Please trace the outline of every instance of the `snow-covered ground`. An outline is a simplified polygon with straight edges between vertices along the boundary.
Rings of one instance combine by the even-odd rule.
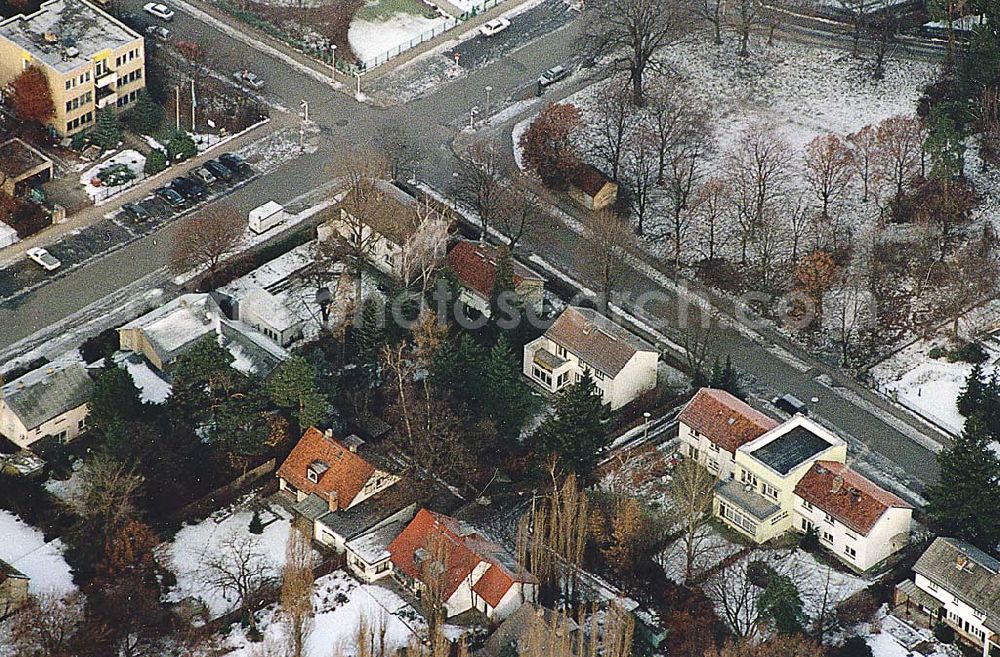
[[[697,553],[694,563],[694,572],[699,573],[711,569],[744,547],[740,544],[732,542],[710,525],[706,525],[701,528],[697,545]],[[685,573],[685,542],[683,538],[679,538],[666,547],[657,560],[663,568],[668,579],[683,584]]]
[[[153,371],[144,359],[133,357],[124,359],[125,367],[134,383],[141,393],[141,401],[148,403],[162,404],[171,393],[171,385]]]
[[[64,480],[54,479],[50,479],[45,482],[44,486],[47,491],[64,502],[71,503],[76,497],[80,491],[83,480],[81,474],[84,463],[83,459],[78,459],[72,463],[72,471],[70,477]]]
[[[51,593],[62,595],[75,591],[76,587],[72,580],[71,570],[63,556],[64,545],[59,538],[46,544],[42,532],[28,525],[15,515],[5,510],[0,510],[0,560],[5,561],[30,578],[29,591],[34,594]]]
[[[116,164],[125,164],[137,178],[142,176],[145,163],[145,157],[137,151],[129,149],[117,153],[88,169],[80,175],[80,183],[85,189],[89,197],[94,201],[105,198],[109,194],[108,187],[92,184],[100,171]]]
[[[253,515],[248,498],[233,506],[216,512],[201,522],[183,527],[171,541],[160,546],[160,558],[177,575],[177,584],[166,596],[167,601],[176,602],[188,597],[200,598],[207,606],[211,617],[215,618],[235,608],[236,601],[233,595],[205,586],[204,579],[206,557],[229,554],[224,545],[232,540],[249,538],[254,544],[254,551],[267,566],[272,576],[277,576],[284,564],[291,517],[285,510],[277,506],[269,506],[270,510],[260,513],[266,528],[260,536],[249,533],[249,524]]]
[[[412,43],[421,41],[421,36],[434,30],[442,31],[444,26],[449,22],[447,18],[440,16],[432,18],[406,13],[397,13],[388,19],[376,22],[360,19],[356,19],[351,22],[348,33],[349,43],[356,56],[363,62],[369,62],[381,56],[401,48],[406,50]]]
[[[887,606],[883,605],[874,623],[865,623],[855,629],[858,636],[864,636],[867,644],[871,647],[873,657],[961,657],[962,651],[955,645],[947,645],[937,642],[929,630],[914,628],[898,617],[887,615]]]
[[[957,399],[973,368],[972,364],[963,362],[950,362],[945,358],[933,359],[928,353],[936,346],[947,346],[946,340],[920,340],[872,368],[870,372],[877,383],[878,389],[887,394],[903,405],[923,416],[956,436],[962,431],[966,419],[958,412]],[[1000,371],[1000,353],[993,351],[987,343],[989,357],[983,368],[986,379]]]
[[[306,657],[327,657],[332,654],[349,656],[357,654],[358,629],[363,618],[373,632],[384,626],[386,630],[385,638],[387,651],[393,652],[408,645],[414,636],[426,634],[426,627],[420,615],[396,594],[378,585],[362,585],[341,570],[317,579],[313,599],[315,613],[313,629],[307,641]],[[285,627],[277,607],[272,606],[262,612],[260,624],[265,648],[282,645],[285,637]],[[259,654],[260,645],[249,642],[244,632],[236,628],[226,641],[230,657],[252,657]]]

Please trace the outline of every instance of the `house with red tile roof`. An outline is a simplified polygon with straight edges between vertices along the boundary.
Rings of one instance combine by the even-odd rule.
[[[403,531],[387,546],[394,577],[415,594],[422,594],[431,587],[439,592],[447,618],[476,608],[492,621],[501,621],[515,611],[525,602],[536,602],[538,581],[500,546],[479,533],[469,525],[451,517],[421,509]]]
[[[602,395],[603,401],[615,411],[656,386],[659,351],[653,346],[596,311],[588,308],[568,306],[544,334],[523,347],[523,374],[531,381],[548,392],[555,393],[579,381],[585,371],[589,371]]]
[[[795,529],[802,532],[812,529],[817,532],[821,545],[854,569],[864,571],[881,562],[908,544],[913,507],[894,494],[883,489],[845,464],[834,461],[816,461],[795,487]]]
[[[758,411],[726,391],[712,388],[700,388],[678,416],[679,436],[682,443],[682,453],[696,460],[721,479],[732,478],[736,451],[743,445],[754,440],[777,426],[778,422]]]
[[[568,193],[571,198],[585,208],[595,211],[599,211],[611,206],[617,201],[618,191],[618,185],[595,167],[588,164],[584,164],[574,171],[569,180],[570,186]]]
[[[497,248],[483,242],[467,240],[460,240],[447,255],[447,264],[455,274],[462,289],[459,301],[488,317],[490,313],[490,301],[500,254]],[[532,308],[537,314],[542,311],[545,279],[539,273],[512,259],[512,276],[517,303],[526,308]]]
[[[370,529],[380,518],[368,515],[384,513],[383,518],[412,504],[412,500],[400,500],[399,504],[371,505],[366,510],[357,506],[393,486],[399,480],[398,476],[378,467],[358,451],[365,441],[353,435],[341,440],[334,438],[332,431],[310,427],[303,435],[277,471],[280,491],[294,499],[296,513],[314,523],[314,536],[319,542],[342,550],[350,532]]]

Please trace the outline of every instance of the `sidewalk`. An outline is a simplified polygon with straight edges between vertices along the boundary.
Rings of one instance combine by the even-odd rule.
[[[66,221],[49,227],[0,251],[0,267],[6,267],[24,258],[26,249],[51,245],[67,235],[98,222],[107,214],[117,212],[123,204],[141,200],[172,177],[186,174],[214,157],[224,146],[227,150],[237,150],[282,126],[284,115],[279,113],[276,118],[228,141],[215,145],[208,150],[184,162],[170,167],[163,172],[153,176],[104,204],[90,206],[70,216]]]

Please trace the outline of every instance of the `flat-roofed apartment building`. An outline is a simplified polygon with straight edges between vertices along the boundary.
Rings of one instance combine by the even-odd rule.
[[[47,0],[36,13],[28,15],[20,14],[0,22],[0,87],[6,86],[29,66],[37,65],[47,76],[55,107],[55,115],[48,123],[60,136],[69,136],[93,126],[98,110],[108,107],[121,111],[129,108],[145,85],[143,37],[105,12],[84,0]]]

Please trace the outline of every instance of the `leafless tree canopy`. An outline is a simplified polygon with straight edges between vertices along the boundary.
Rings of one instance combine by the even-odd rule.
[[[282,572],[281,608],[286,624],[287,657],[304,657],[306,644],[313,628],[314,613],[312,598],[315,578],[313,568],[313,553],[311,545],[311,525],[292,526],[286,546],[286,562]]]
[[[494,140],[478,141],[470,147],[467,156],[460,161],[460,170],[458,194],[460,199],[474,209],[479,215],[481,222],[481,238],[485,238],[493,220],[500,212],[502,204],[506,178],[511,174],[510,168],[503,156],[505,150]]]
[[[209,284],[214,287],[216,275],[223,259],[234,251],[241,241],[245,233],[246,221],[234,207],[226,203],[214,203],[207,206],[189,220],[182,224],[175,235],[173,248],[171,252],[171,263],[174,271],[183,272],[195,268],[201,268],[207,271]]]
[[[261,548],[257,537],[236,530],[222,540],[216,551],[202,555],[199,575],[202,583],[207,587],[230,599],[234,599],[237,606],[244,610],[250,609],[256,596],[264,586],[272,582],[275,576],[273,566],[267,559]],[[254,625],[254,614],[249,614],[251,625]]]
[[[669,490],[671,499],[681,525],[681,537],[684,550],[684,581],[689,583],[696,573],[697,564],[701,559],[716,548],[707,529],[711,517],[716,479],[709,471],[692,459],[684,459],[675,469]]]

